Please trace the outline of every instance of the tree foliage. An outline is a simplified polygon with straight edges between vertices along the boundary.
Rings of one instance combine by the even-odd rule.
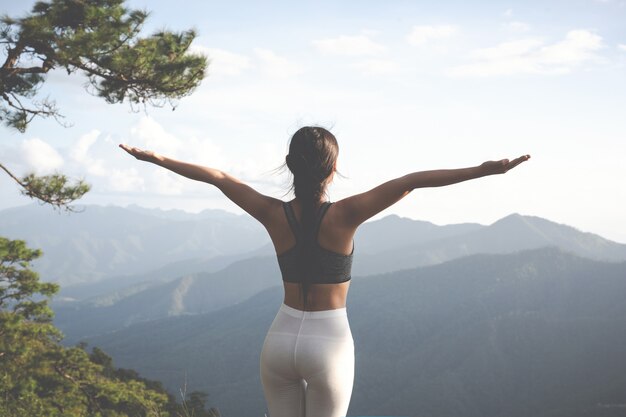
[[[20,179],[16,177],[4,166],[0,163],[0,169],[2,169],[22,187],[21,194],[33,198],[44,204],[48,204],[58,209],[65,209],[68,211],[73,211],[73,207],[69,204],[78,199],[90,190],[90,186],[81,179],[73,184],[68,184],[68,179],[65,175],[57,174],[42,176],[38,176],[33,173],[28,174]]]
[[[5,58],[0,70],[0,122],[23,133],[35,117],[52,117],[58,120],[62,117],[53,99],[37,97],[39,91],[51,69],[61,69],[69,74],[80,73],[87,77],[87,90],[110,103],[120,103],[126,100],[133,106],[151,104],[159,107],[169,102],[174,108],[174,101],[192,93],[206,74],[207,60],[203,55],[189,53],[189,48],[195,36],[193,29],[177,33],[163,30],[146,37],[139,36],[148,15],[146,11],[124,8],[124,0],[52,0],[36,2],[29,15],[19,18],[5,16],[0,19],[0,44],[5,45]],[[81,181],[70,185],[64,175],[41,177],[29,175],[20,180],[1,164],[1,168],[9,174],[23,190],[23,194],[59,208],[68,208],[70,203],[87,192],[88,186]]]
[[[0,17],[0,42],[5,48],[4,62],[0,68],[0,122],[23,133],[35,117],[62,117],[53,100],[37,96],[48,74],[53,69],[65,70],[68,74],[81,73],[87,77],[87,90],[112,104],[127,101],[132,105],[163,105],[190,94],[204,77],[207,64],[205,56],[187,53],[196,33],[192,30],[177,33],[161,31],[147,37],[139,37],[148,12],[124,8],[124,0],[53,0],[37,2],[29,14],[22,18]],[[29,249],[24,242],[0,237],[0,417],[79,416],[110,417],[137,416],[188,417],[187,408],[164,390],[160,383],[142,378],[134,371],[114,368],[110,357],[97,348],[90,355],[83,346],[67,348],[59,344],[63,334],[52,325],[52,313],[47,299],[59,290],[56,284],[39,282],[38,274],[30,268],[30,262],[42,255],[39,250]],[[63,174],[43,176],[32,174],[19,178],[0,162],[0,167],[21,187],[23,194],[55,207],[71,210],[70,203],[85,194],[90,187],[81,180],[71,184]],[[217,410],[205,411],[202,394],[192,392],[195,416],[218,415]]]
[[[166,392],[160,383],[142,378],[134,371],[114,368],[110,357],[101,350],[95,347],[90,355],[83,344],[69,349],[60,345],[61,333],[51,323],[52,314],[47,298],[59,290],[56,284],[39,282],[38,274],[30,268],[30,262],[42,255],[40,250],[29,249],[23,241],[0,238],[0,415],[4,417],[40,416],[59,417],[89,416],[98,417],[157,417],[220,416],[216,409],[205,410],[205,394],[193,392],[188,399],[190,405],[177,403],[174,397]]]
[[[49,71],[56,68],[63,69],[69,74],[79,72],[87,76],[91,90],[110,103],[119,103],[127,99],[132,103],[148,103],[159,106],[165,101],[181,98],[189,94],[197,87],[204,76],[207,64],[206,57],[187,52],[196,32],[190,30],[179,33],[161,31],[144,38],[139,36],[148,12],[128,9],[123,6],[124,0],[53,0],[49,2],[37,2],[28,16],[21,18],[13,18],[6,16],[1,19],[0,42],[7,46],[6,60],[0,69],[0,94],[4,102],[0,112],[0,117],[9,126],[24,132],[30,120],[37,116],[60,116],[53,101],[35,99],[38,90]]]

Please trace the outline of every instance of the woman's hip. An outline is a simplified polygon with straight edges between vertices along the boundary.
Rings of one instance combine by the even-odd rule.
[[[335,342],[352,342],[352,336],[349,324],[346,308],[320,311],[304,311],[295,309],[284,304],[282,304],[273,322],[268,331],[268,336],[273,335],[293,336],[297,339],[313,339],[318,338],[328,340],[335,340]]]

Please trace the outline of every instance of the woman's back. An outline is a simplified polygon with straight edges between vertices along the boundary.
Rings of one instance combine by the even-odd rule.
[[[347,227],[342,220],[342,205],[340,201],[329,206],[321,220],[315,242],[320,248],[336,258],[347,257],[353,253],[353,239],[356,228]],[[315,283],[319,277],[312,277],[307,299],[306,309],[312,311],[329,310],[345,307],[349,284],[349,280],[338,283]],[[273,220],[267,228],[278,256],[289,254],[296,246],[296,238],[293,228],[289,222],[281,201],[272,208],[272,216]],[[301,310],[305,310],[302,296],[301,283],[284,281],[285,297],[284,301],[286,305]],[[296,199],[288,203],[292,209],[297,223],[301,225],[302,217],[302,208],[299,201]]]

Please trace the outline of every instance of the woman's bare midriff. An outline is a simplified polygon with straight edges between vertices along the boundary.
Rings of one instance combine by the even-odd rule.
[[[311,284],[309,288],[308,295],[307,311],[318,311],[338,309],[346,307],[346,300],[350,281],[336,284]],[[300,310],[304,310],[304,306],[302,300],[300,284],[298,283],[283,282],[285,292],[284,303],[288,306]]]

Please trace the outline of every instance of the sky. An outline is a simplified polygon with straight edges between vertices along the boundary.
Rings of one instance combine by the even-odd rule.
[[[328,194],[332,202],[372,188],[382,182],[414,171],[475,166],[483,162],[530,154],[532,159],[504,175],[483,178],[447,187],[416,190],[377,217],[393,214],[440,224],[471,222],[490,224],[511,213],[538,216],[626,244],[626,57],[626,0],[508,1],[282,1],[142,1],[127,1],[127,6],[151,11],[143,35],[161,29],[198,31],[191,51],[209,56],[208,74],[196,92],[178,101],[175,110],[168,106],[134,109],[126,103],[111,105],[85,91],[83,77],[52,70],[38,96],[54,99],[64,116],[64,126],[51,119],[36,119],[23,134],[1,126],[0,161],[19,175],[61,173],[90,182],[92,189],[80,202],[86,204],[157,207],[197,212],[210,207],[241,213],[240,209],[209,185],[182,178],[159,167],[137,161],[117,147],[120,142],[149,149],[163,155],[224,170],[271,196],[288,199],[289,177],[275,170],[283,163],[290,135],[301,126],[313,124],[330,128],[340,145],[338,168],[343,177],[335,179]],[[0,209],[31,203],[7,175],[0,176]],[[34,1],[0,1],[0,11],[17,18],[28,11]]]

